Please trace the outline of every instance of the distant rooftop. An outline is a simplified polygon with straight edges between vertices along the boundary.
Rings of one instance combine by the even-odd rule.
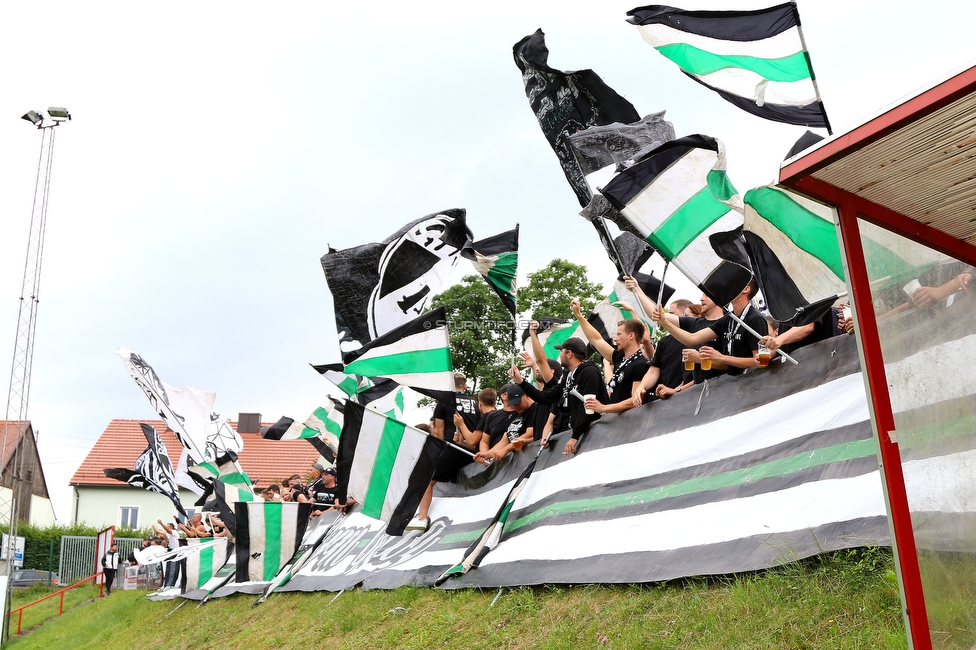
[[[139,425],[142,422],[154,427],[160,434],[174,466],[178,461],[183,446],[161,420],[136,420],[116,419],[111,422],[90,451],[68,484],[76,486],[95,486],[118,487],[124,483],[104,476],[103,469],[120,467],[132,469],[135,462],[148,445]],[[239,463],[251,479],[259,486],[263,487],[295,473],[303,475],[319,457],[319,453],[305,440],[284,441],[266,440],[256,433],[240,434],[245,447],[239,455]],[[238,422],[229,422],[230,426],[236,430]],[[263,423],[263,427],[273,423]]]

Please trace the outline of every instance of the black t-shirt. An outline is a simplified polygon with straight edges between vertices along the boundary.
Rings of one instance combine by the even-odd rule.
[[[650,361],[648,366],[654,366],[660,369],[660,376],[658,382],[670,388],[676,388],[680,385],[691,380],[693,376],[692,372],[684,370],[682,356],[683,345],[671,336],[667,335],[660,340],[656,346],[654,355]],[[651,388],[651,393],[656,388],[656,386]]]
[[[542,405],[535,403],[523,414],[523,423],[520,431],[520,435],[525,433],[529,428],[533,428],[533,440],[537,441],[541,439],[550,414],[550,407],[546,405]]]
[[[709,320],[702,317],[679,317],[679,321],[681,328],[688,332],[693,333],[705,329],[710,329],[720,337],[723,331],[722,326],[724,316],[714,320]],[[693,371],[694,380],[696,384],[700,383],[705,380],[725,374],[724,370],[711,369],[705,372],[701,369],[700,365],[696,364]],[[720,343],[713,342],[709,344],[713,347],[720,348]],[[682,345],[682,349],[689,347]],[[701,346],[697,346],[693,349],[697,349]]]
[[[485,414],[479,422],[476,430],[480,430],[489,436],[489,448],[493,447],[501,438],[503,434],[507,431],[510,420],[517,414],[513,411],[506,411],[502,409],[498,409]]]
[[[842,333],[839,327],[839,311],[832,306],[821,318],[814,322],[814,330],[806,337],[798,341],[782,346],[783,351],[790,355],[795,350],[803,347],[838,335]],[[792,329],[792,325],[782,325],[779,331],[780,334]]]
[[[722,320],[720,345],[714,346],[723,354],[731,356],[744,358],[753,356],[753,351],[758,349],[758,338],[749,332],[737,321],[730,315],[726,314]],[[750,327],[762,336],[766,335],[768,331],[768,325],[764,317],[750,303],[744,310],[740,318]],[[728,375],[740,375],[744,370],[730,365],[727,370]]]
[[[453,442],[456,429],[453,420],[454,411],[460,413],[469,431],[475,431],[480,417],[480,412],[477,399],[462,392],[456,392],[454,410],[452,412],[450,403],[438,402],[434,409],[433,420],[439,419],[444,421],[444,439]]]
[[[626,358],[622,352],[615,350],[612,356],[614,372],[606,388],[610,391],[609,403],[614,404],[631,399],[633,391],[633,384],[642,380],[649,366],[649,363],[641,348]]]

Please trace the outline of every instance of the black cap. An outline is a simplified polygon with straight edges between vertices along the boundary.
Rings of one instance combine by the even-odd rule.
[[[560,379],[563,372],[563,368],[561,364],[556,360],[552,359],[547,359],[548,364],[553,374],[553,379],[557,381]]]
[[[524,393],[518,385],[514,384],[507,384],[500,389],[500,393],[507,395],[507,401],[508,405],[513,406],[520,404]]]
[[[574,337],[568,339],[561,345],[554,346],[556,350],[566,349],[575,354],[579,357],[585,359],[587,355],[586,350],[587,346],[581,339]]]
[[[326,474],[330,475],[334,477],[336,476],[336,471],[334,467],[328,467],[330,468],[324,470],[322,474]]]

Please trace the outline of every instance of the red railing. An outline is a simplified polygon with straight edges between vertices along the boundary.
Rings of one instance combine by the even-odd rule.
[[[21,628],[22,624],[23,610],[47,600],[58,596],[60,597],[59,612],[59,616],[63,614],[64,594],[72,589],[90,581],[93,581],[103,573],[99,572],[60,590],[28,604],[16,609],[12,610],[9,615],[12,618],[16,612],[18,617],[17,626],[17,635],[21,636]],[[99,597],[101,597],[104,587],[104,581],[99,584]]]

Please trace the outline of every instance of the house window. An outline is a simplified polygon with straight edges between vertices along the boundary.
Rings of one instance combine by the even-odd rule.
[[[120,527],[137,528],[138,524],[139,507],[120,507]]]

